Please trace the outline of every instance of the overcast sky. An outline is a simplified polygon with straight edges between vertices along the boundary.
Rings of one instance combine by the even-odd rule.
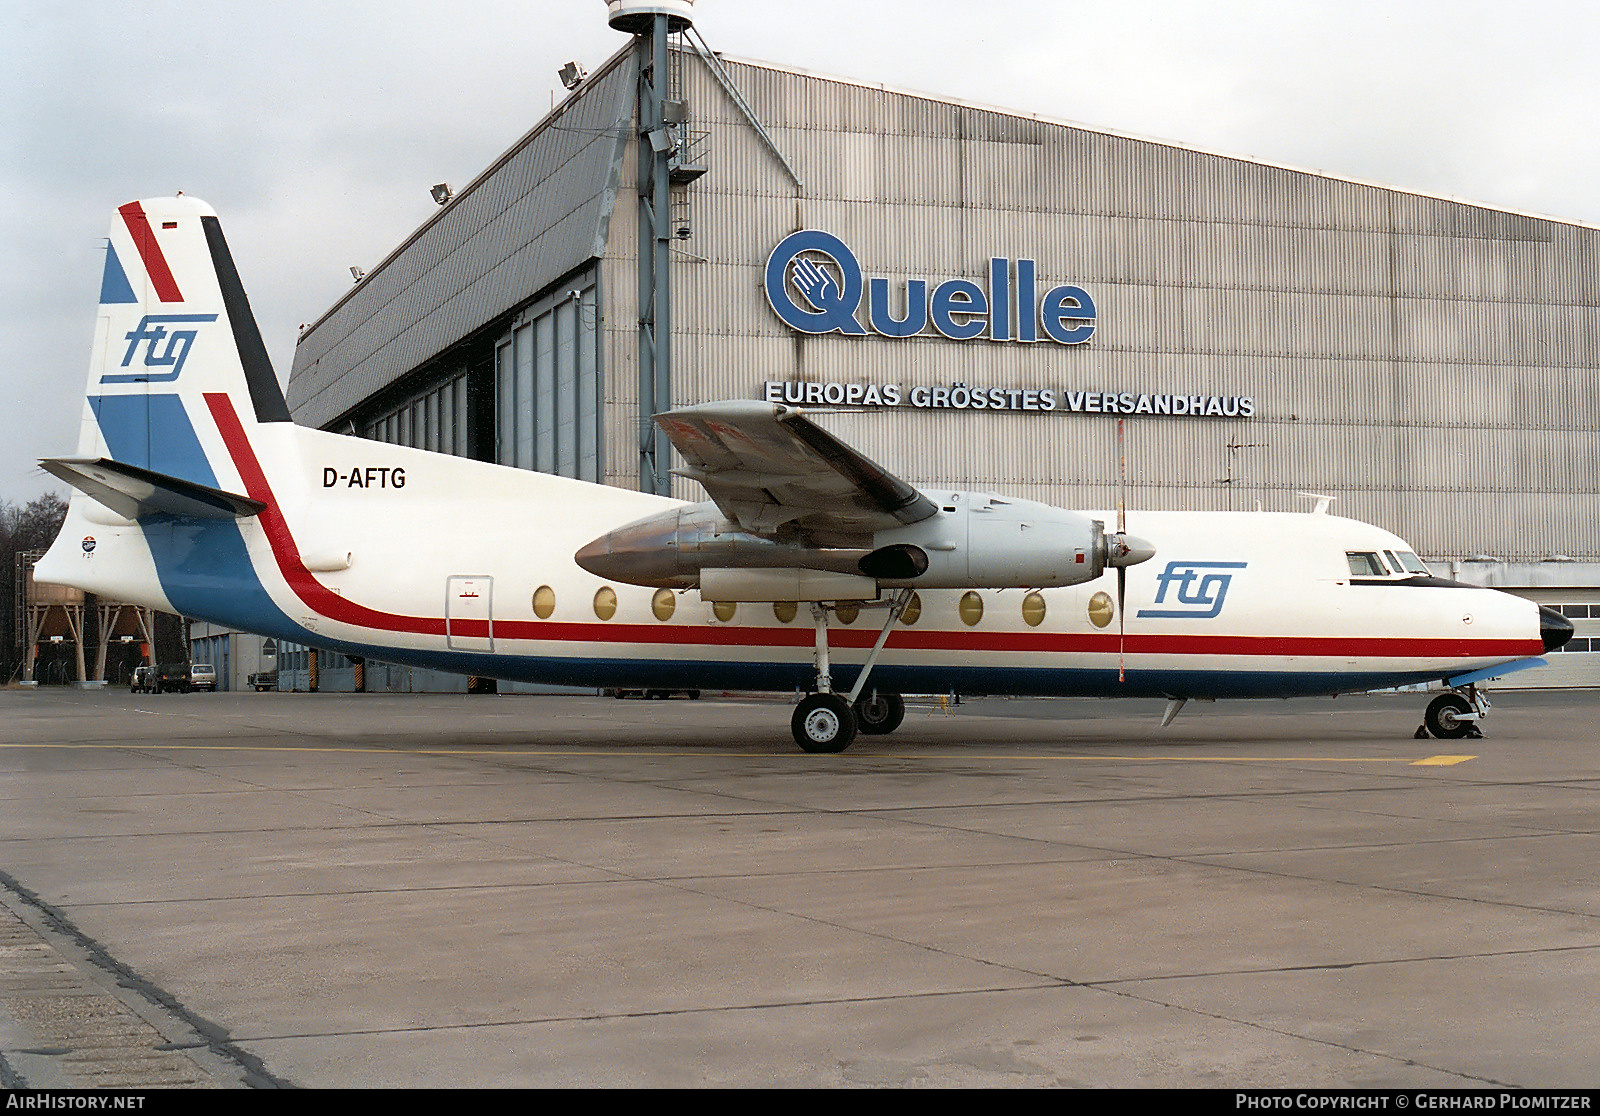
[[[0,0],[7,64],[0,71],[0,180],[13,206],[3,236],[0,318],[0,497],[23,501],[57,485],[33,461],[74,451],[106,234],[113,208],[129,199],[186,191],[217,207],[280,378],[287,378],[298,324],[315,320],[350,283],[349,264],[375,264],[432,212],[431,183],[466,184],[550,109],[558,66],[572,58],[594,68],[626,41],[606,25],[603,0],[484,0],[448,6],[407,0],[55,2]],[[1600,225],[1600,69],[1594,65],[1600,5],[1560,2],[1528,7],[1474,2],[1081,0],[699,0],[695,23],[710,46],[725,53],[1050,116],[1096,127]]]

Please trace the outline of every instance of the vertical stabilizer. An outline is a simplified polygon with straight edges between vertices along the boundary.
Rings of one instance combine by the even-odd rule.
[[[98,315],[78,456],[100,457],[203,485],[217,484],[194,430],[207,394],[226,394],[238,414],[263,422],[289,421],[289,414],[214,211],[197,199],[182,196],[125,203],[115,212],[107,245]]]
[[[253,572],[244,528],[268,503],[239,493],[244,483],[225,443],[218,416],[224,416],[246,451],[265,423],[291,433],[290,417],[214,211],[198,198],[178,197],[129,202],[115,210],[107,245],[77,456],[41,461],[42,468],[76,486],[62,533],[35,569],[36,578],[188,615],[214,617],[243,606],[258,615],[277,616]]]

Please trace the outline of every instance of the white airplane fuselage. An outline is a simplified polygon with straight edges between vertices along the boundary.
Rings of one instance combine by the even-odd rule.
[[[718,608],[699,594],[604,580],[576,564],[574,554],[617,529],[680,505],[661,497],[299,427],[288,419],[213,213],[190,198],[124,205],[113,225],[78,456],[44,463],[77,486],[61,536],[36,568],[37,578],[296,643],[478,676],[602,687],[808,691],[819,682],[811,611],[754,600]],[[1528,600],[1401,571],[1394,556],[1412,551],[1397,535],[1327,513],[1132,512],[1128,525],[1155,553],[1127,570],[1123,615],[1115,616],[1116,570],[1060,588],[917,588],[916,612],[894,623],[871,683],[895,692],[1196,697],[1324,695],[1460,677],[1543,653],[1552,621]],[[870,608],[829,612],[826,629],[836,688],[848,687],[868,655],[887,613]],[[957,540],[968,537],[961,517],[984,517],[989,495],[923,487]],[[1354,576],[1350,554],[1379,555],[1380,575]],[[917,522],[925,540],[942,519]]]
[[[269,506],[254,519],[126,521],[81,496],[37,576],[245,630],[353,654],[488,677],[597,686],[788,690],[809,688],[815,677],[813,628],[804,606],[785,624],[769,603],[744,602],[722,621],[696,590],[671,593],[672,613],[662,621],[653,608],[658,589],[605,582],[577,567],[572,554],[599,535],[677,504],[665,498],[240,416],[229,398],[213,396],[193,426],[207,459],[224,467],[214,486],[244,493]],[[1421,584],[1401,575],[1358,580],[1349,570],[1346,553],[1410,552],[1402,538],[1356,520],[1304,513],[1138,512],[1130,526],[1155,546],[1157,558],[1129,571],[1124,628],[1091,619],[1090,598],[1115,592],[1114,570],[1086,583],[1038,591],[1046,608],[1037,626],[1024,620],[1025,589],[976,590],[983,612],[973,625],[961,619],[959,589],[920,591],[916,623],[895,625],[873,683],[905,692],[1213,697],[1331,694],[1438,679],[1542,653],[1538,609],[1525,600],[1487,589]],[[834,668],[846,686],[876,637],[882,614],[866,609],[850,624],[828,621]],[[615,612],[601,620],[594,601],[608,587],[615,595]],[[966,515],[983,494],[962,493],[949,517]],[[534,610],[541,587],[554,602],[547,618]]]

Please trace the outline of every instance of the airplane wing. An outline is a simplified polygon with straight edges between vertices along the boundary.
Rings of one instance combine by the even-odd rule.
[[[926,519],[938,508],[918,490],[828,434],[792,407],[756,401],[730,401],[673,409],[654,418],[690,467],[674,471],[703,485],[721,512],[748,533],[770,537],[789,527],[825,536],[861,536]]]

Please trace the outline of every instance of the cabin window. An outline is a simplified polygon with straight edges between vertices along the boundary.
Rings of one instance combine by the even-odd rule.
[[[913,592],[900,617],[900,622],[906,626],[913,626],[920,617],[922,607],[919,593]]]
[[[836,602],[835,613],[842,624],[848,625],[853,624],[859,615],[860,607],[860,602],[856,601]]]
[[[1090,598],[1087,608],[1088,617],[1093,625],[1099,628],[1104,628],[1110,624],[1114,614],[1114,607],[1112,599],[1107,592],[1097,592]]]
[[[729,622],[733,620],[736,613],[737,606],[735,602],[723,601],[712,602],[712,612],[717,620],[723,622]]]
[[[1346,552],[1350,575],[1360,577],[1378,577],[1387,576],[1389,572],[1375,552]]]
[[[982,620],[984,608],[982,600],[979,594],[973,591],[967,591],[961,598],[958,605],[958,614],[963,623],[969,626],[975,626]]]
[[[675,597],[671,590],[661,588],[656,591],[652,598],[652,611],[658,620],[667,621],[673,616],[675,609]]]
[[[1046,615],[1046,602],[1040,593],[1035,590],[1026,595],[1022,603],[1022,617],[1029,626],[1036,627],[1042,623]]]
[[[603,621],[611,619],[616,613],[618,602],[615,590],[608,586],[602,586],[594,595],[593,608],[597,617]]]
[[[542,585],[534,593],[532,599],[532,607],[535,614],[539,619],[548,619],[553,613],[555,605],[555,595],[553,589],[547,585]]]
[[[776,619],[781,623],[786,624],[792,622],[797,614],[797,603],[792,601],[779,601],[773,603],[773,612]]]

